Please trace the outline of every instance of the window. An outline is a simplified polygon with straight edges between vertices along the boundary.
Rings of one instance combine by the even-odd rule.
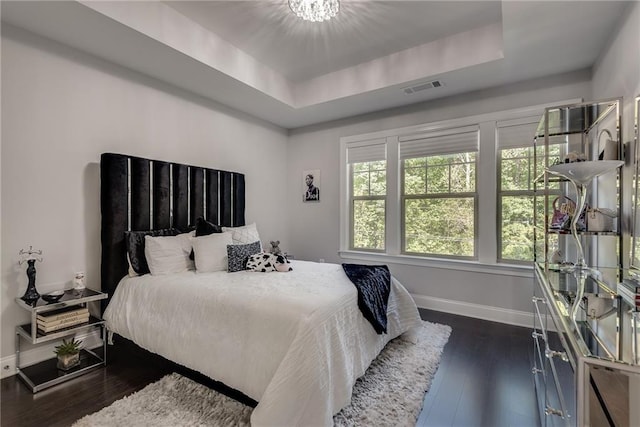
[[[496,112],[356,135],[341,137],[340,206],[340,254],[346,258],[370,261],[519,275],[529,270],[534,252],[533,212],[543,215],[544,198],[534,196],[535,178],[542,173],[542,166],[533,171],[534,156],[541,154],[542,148],[534,149],[533,140],[545,106],[539,105],[515,110]],[[552,156],[560,157],[570,150],[581,150],[565,137],[554,137],[548,142]],[[557,245],[557,240],[550,236],[549,247]],[[557,105],[573,103],[580,100],[569,100]],[[557,195],[563,184],[557,183]],[[555,197],[546,198],[551,205]],[[546,243],[538,239],[536,245]]]
[[[350,200],[350,249],[381,251],[385,251],[387,177],[386,162],[386,144],[378,142],[378,144],[350,147],[347,153],[349,166]]]
[[[402,183],[401,198],[402,220],[402,252],[408,254],[470,258],[476,258],[476,208],[477,204],[476,181],[476,163],[478,147],[478,127],[468,127],[437,134],[423,134],[420,138],[412,137],[400,138],[400,152]]]
[[[499,261],[513,262],[528,262],[533,261],[533,228],[534,180],[543,173],[543,164],[538,161],[538,170],[534,170],[534,155],[542,155],[542,150],[539,146],[537,154],[533,145],[533,138],[535,134],[538,121],[538,117],[498,122],[497,127],[498,163],[498,247]],[[550,148],[550,154],[556,158],[560,156],[560,141],[554,141]],[[543,199],[539,199],[536,207],[538,215],[544,215]]]

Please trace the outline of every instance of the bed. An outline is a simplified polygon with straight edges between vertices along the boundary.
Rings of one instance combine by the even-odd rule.
[[[292,261],[292,271],[287,273],[228,272],[222,271],[203,273],[191,271],[161,276],[145,275],[129,278],[124,233],[129,229],[145,230],[167,226],[177,226],[184,230],[200,215],[229,228],[244,225],[244,176],[236,173],[154,161],[116,154],[103,154],[101,161],[102,245],[102,286],[111,299],[104,313],[108,330],[130,340],[139,346],[236,389],[258,402],[251,416],[251,425],[333,425],[332,416],[350,402],[353,385],[388,341],[402,334],[412,339],[420,320],[415,304],[405,288],[392,277],[387,313],[387,334],[378,334],[358,309],[358,293],[340,266],[335,264]]]

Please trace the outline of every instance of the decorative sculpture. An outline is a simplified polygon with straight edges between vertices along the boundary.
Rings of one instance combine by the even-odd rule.
[[[21,298],[24,301],[29,304],[36,302],[40,297],[35,285],[36,277],[36,273],[35,262],[37,261],[42,262],[43,258],[39,255],[42,255],[42,250],[34,250],[31,245],[28,250],[21,249],[19,254],[22,258],[19,262],[19,266],[26,262],[28,265],[26,272],[28,279],[28,284],[25,293]]]

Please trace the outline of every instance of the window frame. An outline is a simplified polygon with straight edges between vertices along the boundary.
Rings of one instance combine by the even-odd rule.
[[[533,261],[512,259],[503,257],[503,201],[504,197],[515,197],[530,196],[533,200],[534,209],[536,201],[535,192],[535,169],[532,176],[529,177],[530,188],[527,190],[502,190],[502,153],[504,150],[520,148],[533,148],[533,153],[527,158],[535,165],[536,148],[534,144],[535,130],[530,137],[529,144],[515,147],[500,148],[499,129],[505,127],[530,124],[538,125],[542,113],[541,111],[540,115],[496,122],[495,132],[496,152],[496,200],[497,204],[496,211],[496,259],[497,263],[528,265]]]
[[[523,277],[531,274],[532,263],[499,262],[498,257],[498,195],[497,170],[498,154],[496,128],[498,122],[535,116],[541,118],[545,108],[564,105],[583,101],[575,98],[562,101],[509,110],[485,113],[472,116],[439,121],[404,127],[340,137],[340,199],[339,220],[340,230],[338,254],[345,259],[439,268]],[[476,239],[475,244],[477,259],[473,260],[459,259],[448,256],[416,256],[412,253],[408,254],[400,252],[404,244],[401,240],[403,216],[400,197],[402,176],[399,152],[400,139],[426,132],[430,133],[470,125],[479,125],[479,145],[476,160],[476,188],[477,198],[475,204]],[[354,145],[371,144],[385,142],[387,149],[387,194],[385,208],[385,251],[373,252],[350,248],[350,238],[351,216],[349,204],[349,185],[347,155],[347,147]],[[531,140],[533,146],[533,134]]]
[[[353,187],[353,167],[354,163],[348,163],[349,193],[349,249],[352,250],[367,252],[386,253],[387,245],[387,213],[388,207],[387,194],[388,192],[386,187],[385,189],[385,194],[381,195],[355,196],[353,193],[354,188]],[[384,242],[383,249],[367,248],[355,247],[355,232],[354,227],[355,223],[354,214],[355,213],[354,204],[356,200],[383,200],[385,213],[384,218]],[[386,186],[388,186],[388,171],[387,160],[385,159],[385,175]]]
[[[426,193],[418,195],[411,194],[409,195],[405,194],[405,159],[399,159],[400,183],[400,255],[440,258],[447,259],[472,260],[477,260],[478,256],[478,175],[477,171],[478,165],[478,151],[475,152],[474,169],[474,192],[464,192],[454,193],[450,192],[436,193]],[[473,256],[447,254],[427,253],[411,252],[406,250],[406,200],[448,199],[449,198],[473,198],[474,210],[473,222],[474,226],[473,247]],[[449,166],[449,189],[451,186],[451,175]],[[421,158],[436,157],[437,153],[432,156],[418,157]],[[428,172],[428,165],[424,170]],[[459,153],[466,153],[467,151]]]
[[[534,138],[532,135],[530,144],[500,148],[498,134],[500,128],[512,126],[539,123],[539,117],[525,117],[520,119],[496,122],[496,197],[497,201],[496,216],[496,229],[497,245],[496,258],[498,263],[505,264],[510,264],[529,265],[533,262],[533,258],[530,260],[522,260],[507,258],[503,257],[504,242],[503,235],[503,201],[505,197],[521,197],[526,196],[532,198],[534,209],[536,205],[536,185],[535,181],[538,177],[534,169],[529,177],[529,182],[530,188],[527,190],[502,190],[502,153],[504,150],[525,148],[534,150],[528,158],[530,162],[530,172],[532,167],[535,167],[537,154],[536,151],[537,147],[534,143]],[[549,191],[549,196],[557,196],[563,193],[558,189]],[[562,156],[566,150],[562,148],[563,144],[557,144],[560,148],[559,156]],[[536,232],[532,229],[532,233]]]

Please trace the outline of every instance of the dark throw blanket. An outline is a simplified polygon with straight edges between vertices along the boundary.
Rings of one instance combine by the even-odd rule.
[[[371,265],[349,264],[343,263],[342,265],[345,272],[348,277],[356,287],[358,292],[358,305],[360,310],[364,316],[372,325],[377,334],[387,333],[387,306],[390,292],[391,280],[391,276],[387,265]]]

